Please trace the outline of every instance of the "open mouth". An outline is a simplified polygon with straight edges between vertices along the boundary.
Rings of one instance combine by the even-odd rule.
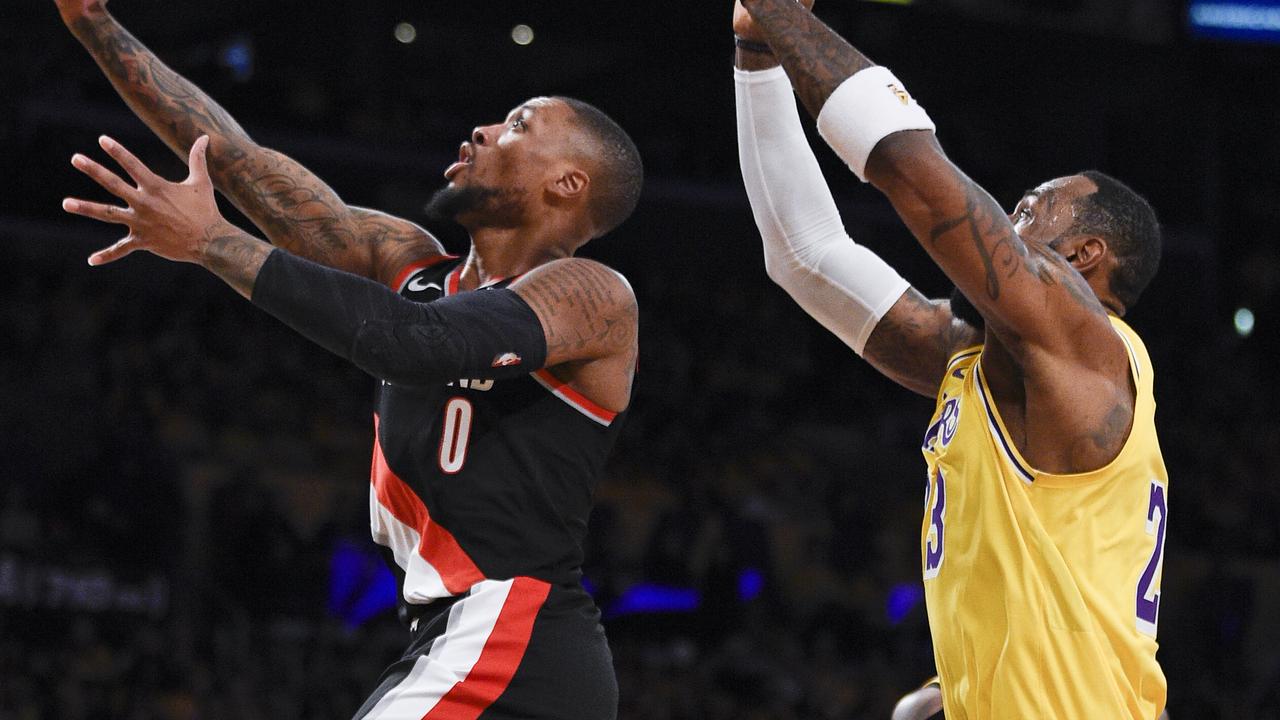
[[[447,168],[444,174],[446,179],[451,179],[464,168],[470,165],[474,162],[474,149],[470,142],[463,142],[459,148],[459,155],[458,160]]]

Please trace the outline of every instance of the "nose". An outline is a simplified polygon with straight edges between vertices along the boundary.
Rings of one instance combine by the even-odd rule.
[[[476,126],[471,133],[471,140],[474,145],[484,145],[487,141],[487,137],[485,132],[485,128],[481,126]]]

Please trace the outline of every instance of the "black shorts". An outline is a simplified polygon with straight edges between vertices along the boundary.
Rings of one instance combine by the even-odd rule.
[[[504,581],[485,580],[461,596],[441,601],[442,607],[418,618],[407,653],[384,672],[378,686],[353,717],[357,720],[615,720],[619,695],[612,660],[594,601],[579,587],[554,586],[532,578],[522,577]]]

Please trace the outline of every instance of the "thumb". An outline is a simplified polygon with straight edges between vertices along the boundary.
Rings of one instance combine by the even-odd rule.
[[[209,135],[202,135],[195,141],[190,151],[188,163],[190,172],[188,181],[199,182],[208,180],[207,157],[207,150],[210,140]]]

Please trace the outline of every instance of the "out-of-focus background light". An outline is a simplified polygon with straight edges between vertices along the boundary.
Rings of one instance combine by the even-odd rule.
[[[1242,337],[1248,338],[1253,332],[1255,327],[1255,317],[1253,311],[1248,308],[1239,308],[1235,313],[1233,319],[1234,327],[1237,333]]]
[[[395,27],[393,33],[396,40],[403,44],[411,44],[417,39],[417,31],[414,25],[408,22],[400,22]]]
[[[517,45],[526,46],[531,44],[534,40],[534,31],[528,24],[518,24],[511,30],[511,38]]]

